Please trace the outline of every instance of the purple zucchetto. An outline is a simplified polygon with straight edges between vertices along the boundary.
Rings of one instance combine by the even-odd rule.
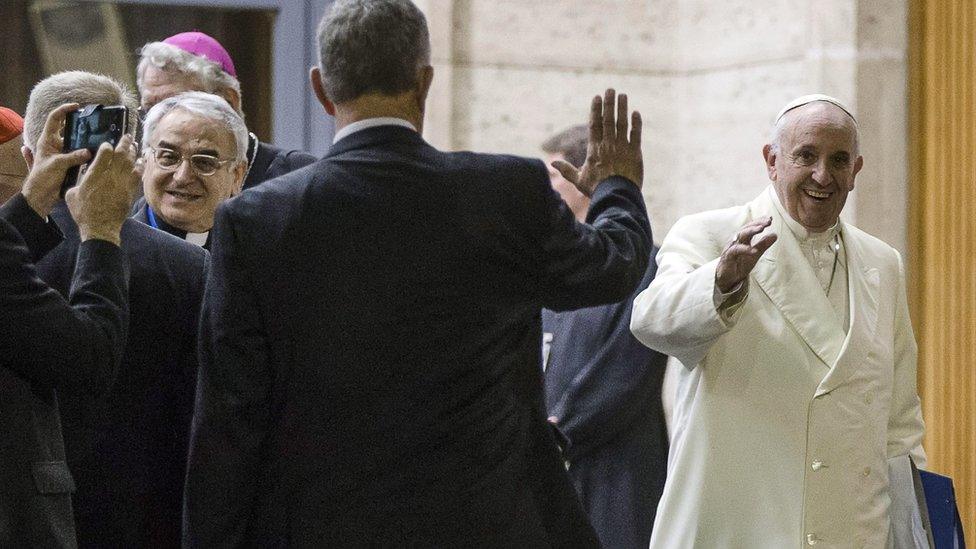
[[[180,33],[167,38],[162,41],[187,52],[209,60],[221,66],[224,72],[236,78],[236,71],[231,57],[219,42],[207,34],[197,31]]]

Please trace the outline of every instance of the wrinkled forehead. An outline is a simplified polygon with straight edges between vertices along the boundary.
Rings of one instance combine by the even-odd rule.
[[[163,115],[153,129],[152,135],[147,136],[147,142],[154,146],[159,146],[161,141],[170,146],[193,151],[205,148],[215,149],[222,153],[230,154],[236,152],[236,143],[233,130],[216,115],[211,117],[199,112],[189,110],[176,106],[170,111]]]
[[[139,89],[142,108],[146,110],[165,99],[189,91],[206,91],[198,78],[193,75],[181,72],[177,70],[168,68],[163,69],[150,65],[145,71],[139,82]]]
[[[798,107],[787,112],[783,116],[781,121],[784,125],[784,134],[795,140],[803,136],[809,139],[828,138],[834,141],[848,141],[851,148],[856,148],[858,140],[858,129],[857,125],[848,113],[836,105],[823,101],[816,101]]]

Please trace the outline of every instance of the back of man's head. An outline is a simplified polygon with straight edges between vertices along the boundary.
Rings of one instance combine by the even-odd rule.
[[[587,125],[577,125],[565,129],[553,135],[541,144],[541,149],[546,153],[552,155],[560,155],[569,163],[578,168],[582,166],[586,158],[588,139],[589,134]]]
[[[337,0],[322,20],[318,28],[319,66],[325,91],[334,103],[343,103],[368,93],[396,95],[417,87],[420,69],[430,64],[430,49],[429,34],[424,14],[409,0]]]
[[[24,119],[23,141],[26,146],[33,151],[41,135],[48,116],[55,108],[66,103],[77,103],[82,106],[94,104],[113,105],[123,105],[129,109],[128,129],[127,133],[134,134],[136,125],[137,103],[135,96],[124,84],[104,75],[80,71],[68,71],[55,74],[38,82],[31,91]]]

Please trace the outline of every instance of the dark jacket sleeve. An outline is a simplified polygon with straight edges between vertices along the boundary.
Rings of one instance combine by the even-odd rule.
[[[565,390],[550,403],[549,414],[558,417],[558,426],[570,441],[566,454],[569,459],[603,445],[632,426],[638,415],[650,413],[647,405],[651,399],[660,400],[660,385],[667,359],[665,355],[645,347],[630,332],[629,325],[634,295],[647,287],[656,273],[656,265],[652,259],[635,293],[620,302],[602,307],[567,313],[571,324],[558,340],[554,338],[551,354],[568,364],[551,364],[547,374],[566,376]],[[586,337],[578,332],[597,331]]]
[[[217,210],[212,232],[213,250],[202,308],[199,342],[200,365],[190,440],[184,503],[184,547],[238,547],[244,542],[250,513],[254,506],[257,472],[269,426],[271,378],[266,334],[263,329],[256,297],[245,264],[245,252],[241,247],[227,202]]]
[[[538,217],[544,221],[539,230],[540,287],[542,306],[556,311],[572,309],[619,301],[632,293],[645,271],[651,248],[651,230],[640,189],[624,178],[614,176],[600,183],[592,196],[586,223],[578,223],[569,209],[554,190],[547,188],[542,201],[543,212]]]
[[[112,243],[93,239],[80,245],[68,302],[38,278],[31,255],[20,233],[8,220],[18,221],[16,216],[8,217],[12,210],[2,209],[0,213],[0,322],[4,327],[0,340],[0,363],[26,379],[43,386],[77,390],[98,395],[109,387],[124,351],[128,325],[128,262],[122,251]],[[31,227],[26,227],[24,232],[31,233]],[[35,215],[42,226],[47,225]]]

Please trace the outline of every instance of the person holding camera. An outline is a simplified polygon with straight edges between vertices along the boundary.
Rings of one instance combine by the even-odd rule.
[[[34,263],[63,238],[56,225],[46,220],[68,168],[93,159],[88,149],[62,154],[59,133],[66,114],[78,108],[77,104],[59,105],[46,117],[33,169],[19,192],[0,209],[0,326],[0,424],[0,547],[76,546],[71,500],[74,483],[66,462],[61,430],[57,393],[69,391],[99,396],[110,386],[125,346],[128,320],[129,262],[119,246],[121,228],[131,200],[134,151],[130,137],[124,137],[114,149],[107,144],[99,148],[80,184],[66,195],[68,207],[78,229],[77,266],[67,280],[70,290],[63,297],[39,279]],[[11,132],[18,117],[0,117],[0,134]]]
[[[83,393],[72,392],[60,395],[68,461],[77,482],[75,501],[78,538],[81,545],[117,546],[178,545],[184,466],[197,367],[196,348],[197,321],[209,256],[204,249],[130,219],[121,226],[122,250],[132,267],[129,336],[116,381],[104,397],[96,400]],[[130,134],[134,128],[136,99],[122,84],[108,77],[80,71],[58,73],[37,83],[30,95],[25,118],[24,151],[32,172],[42,167],[38,157],[49,145],[41,137],[39,122],[60,104],[69,101],[80,104],[92,117],[100,114],[92,105],[104,105],[100,113],[117,112],[116,106],[126,106],[130,119],[124,124]],[[79,231],[55,187],[50,198],[51,217],[67,238],[37,264],[40,277],[66,295],[80,242]],[[92,120],[83,121],[95,129],[103,125]],[[65,135],[77,135],[73,128],[66,128]]]

